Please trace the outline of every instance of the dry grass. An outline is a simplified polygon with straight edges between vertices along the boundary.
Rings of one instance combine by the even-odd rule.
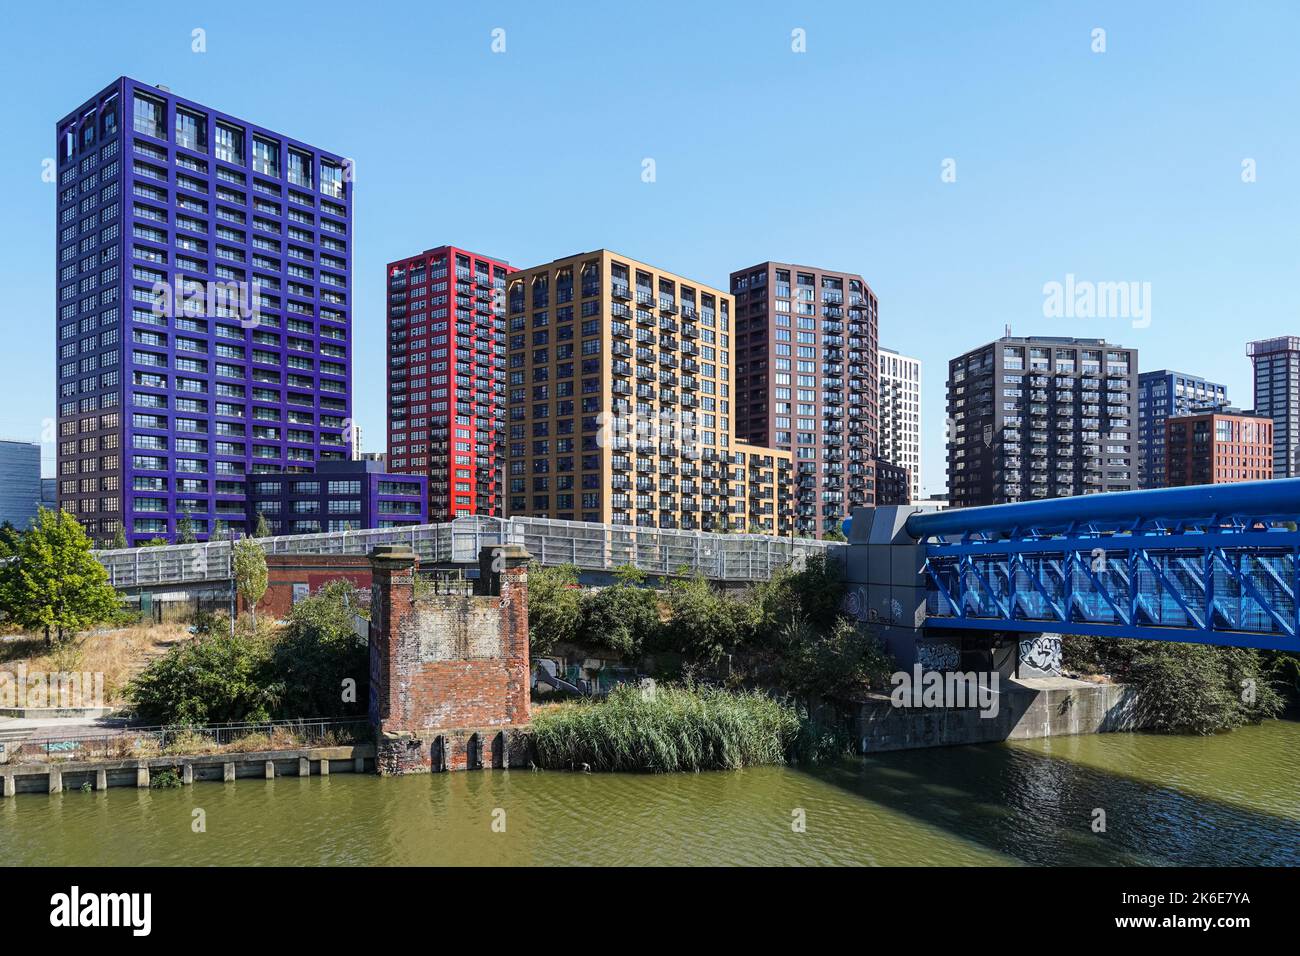
[[[165,653],[178,642],[192,639],[185,624],[165,623],[154,625],[139,625],[97,633],[89,633],[47,650],[43,636],[17,636],[0,641],[0,668],[12,671],[22,664],[30,671],[104,673],[105,703],[110,706],[122,703],[122,692],[127,682],[152,659]]]

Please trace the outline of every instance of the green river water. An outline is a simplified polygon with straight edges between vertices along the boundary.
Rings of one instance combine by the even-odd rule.
[[[884,754],[811,769],[774,768],[692,775],[590,775],[514,770],[415,776],[395,779],[358,775],[208,783],[172,790],[113,789],[101,793],[25,794],[0,801],[0,865],[669,864],[1150,864],[1300,864],[1300,722],[1275,721],[1211,738],[1113,734]],[[1091,824],[1096,807],[1106,811],[1106,832],[1094,833]],[[195,808],[204,810],[207,832],[191,831]],[[806,825],[801,833],[793,827],[799,810]]]

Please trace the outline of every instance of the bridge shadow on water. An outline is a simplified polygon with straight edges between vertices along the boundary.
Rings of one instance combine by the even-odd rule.
[[[1027,865],[1300,865],[1300,821],[1087,766],[1020,746],[997,743],[881,753],[800,770],[809,776],[885,808]],[[1105,810],[1105,832],[1093,832],[1094,809]]]

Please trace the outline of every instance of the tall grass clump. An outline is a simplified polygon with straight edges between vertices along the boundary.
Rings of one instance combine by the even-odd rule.
[[[535,712],[532,726],[537,765],[546,769],[588,769],[594,771],[674,772],[730,769],[784,763],[800,732],[800,720],[794,709],[758,692],[737,692],[714,688],[662,687],[644,695],[638,687],[617,687],[604,701],[562,704]]]

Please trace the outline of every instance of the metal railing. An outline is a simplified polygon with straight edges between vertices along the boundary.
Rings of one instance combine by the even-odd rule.
[[[409,527],[269,537],[257,539],[267,554],[362,555],[382,544],[408,544],[424,563],[475,564],[484,545],[521,545],[539,562],[546,565],[572,564],[582,570],[611,571],[628,564],[650,574],[698,573],[716,581],[766,581],[776,570],[826,550],[829,543],[813,539],[659,529],[521,517],[505,519],[473,515],[445,523]],[[99,551],[95,555],[108,571],[110,583],[117,588],[230,581],[231,577],[231,542],[219,542]]]
[[[49,736],[30,736],[9,742],[10,762],[104,759],[127,759],[158,756],[199,754],[240,743],[248,743],[256,736],[267,737],[265,750],[297,749],[326,743],[342,745],[369,740],[370,729],[366,719],[326,719],[322,718],[192,726],[170,726],[124,727],[106,731]]]

